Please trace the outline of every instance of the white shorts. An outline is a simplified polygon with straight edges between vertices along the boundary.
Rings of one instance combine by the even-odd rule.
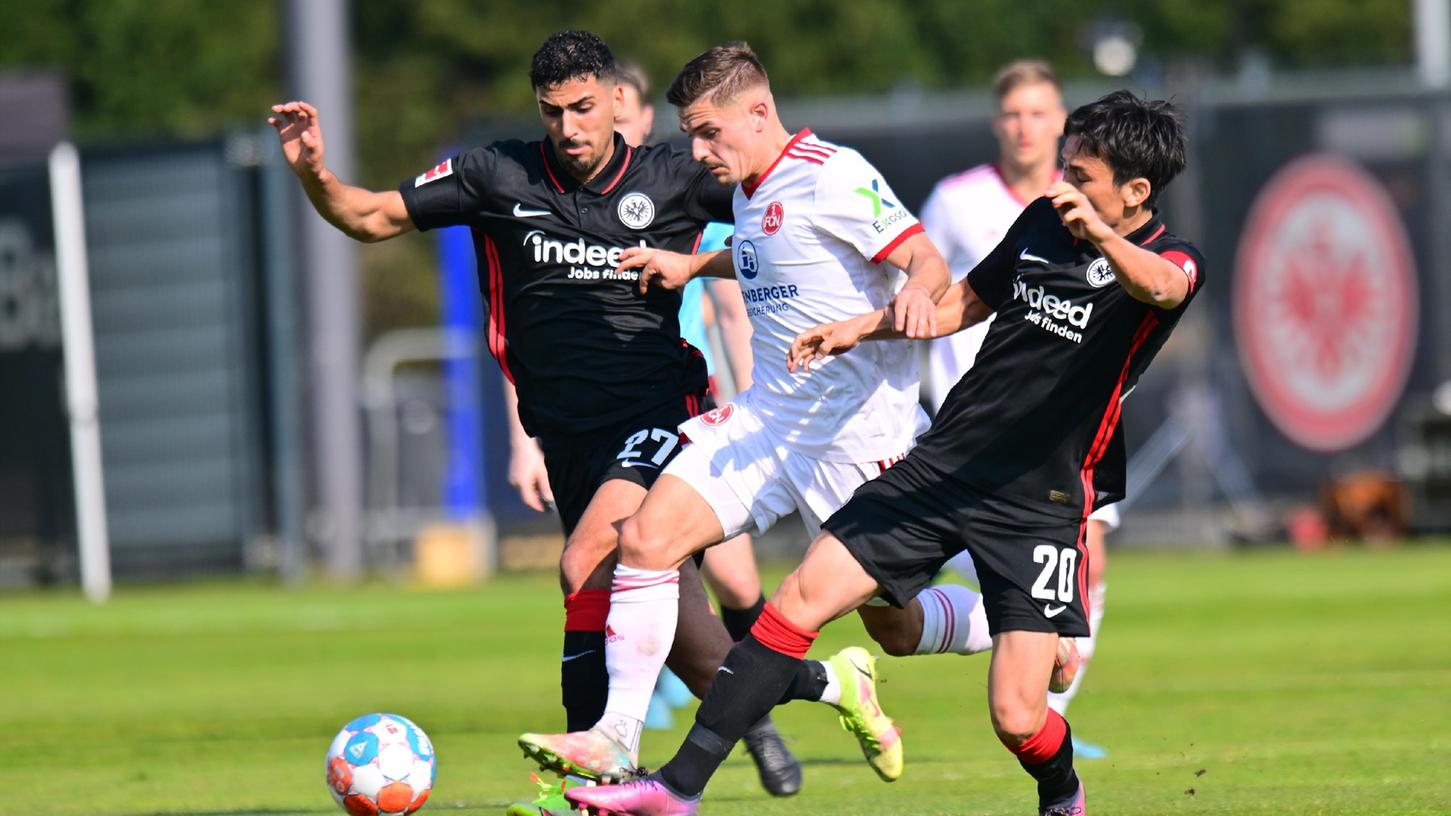
[[[741,403],[730,403],[681,424],[680,429],[690,441],[663,471],[686,482],[712,506],[727,539],[745,532],[763,532],[794,510],[799,511],[810,535],[814,538],[824,520],[842,506],[860,485],[877,476],[906,453],[882,461],[862,463],[843,463],[818,460],[793,451],[768,431],[757,414]]]

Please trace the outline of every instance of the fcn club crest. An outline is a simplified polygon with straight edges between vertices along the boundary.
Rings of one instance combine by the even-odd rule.
[[[725,405],[711,410],[701,415],[701,420],[705,425],[713,427],[721,425],[728,421],[731,417],[733,412],[733,405],[729,403]]]
[[[767,236],[774,235],[781,227],[783,223],[784,215],[783,207],[779,201],[773,201],[768,206],[762,218],[761,226],[763,231]]]

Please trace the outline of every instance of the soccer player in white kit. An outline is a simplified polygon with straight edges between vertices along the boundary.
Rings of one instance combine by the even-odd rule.
[[[891,304],[897,326],[912,338],[930,335],[949,276],[945,262],[885,180],[858,152],[821,140],[806,130],[791,135],[779,121],[764,69],[747,45],[738,43],[712,49],[687,65],[669,90],[695,154],[722,183],[738,183],[734,199],[735,234],[732,248],[712,256],[688,256],[645,250],[625,252],[621,268],[641,268],[641,291],[653,281],[672,289],[699,275],[736,276],[752,322],[753,382],[737,399],[680,426],[691,443],[669,464],[637,513],[623,524],[605,643],[611,690],[604,717],[591,731],[560,735],[524,734],[519,745],[546,769],[613,779],[628,777],[636,762],[640,730],[656,676],[675,635],[679,565],[695,553],[744,531],[763,531],[794,509],[812,533],[864,483],[904,456],[928,421],[919,405],[916,348],[909,342],[886,342],[829,360],[810,373],[787,371],[787,355],[797,334],[824,321],[844,319]],[[874,657],[855,646],[824,662],[806,661],[791,698],[819,700],[835,706],[878,774],[890,782],[902,772],[899,732],[876,703]],[[791,625],[768,604],[751,632],[759,638]]]
[[[941,179],[923,205],[921,223],[950,266],[953,283],[957,283],[996,247],[1023,209],[1062,176],[1058,168],[1059,143],[1066,118],[1059,81],[1050,64],[1034,60],[1019,60],[1000,68],[994,80],[996,107],[991,126],[999,144],[999,159]],[[973,362],[991,319],[962,331],[928,342],[928,376],[924,383],[934,414]],[[1082,667],[1091,657],[1103,612],[1105,535],[1119,526],[1117,505],[1107,505],[1090,515],[1085,542],[1089,550],[1090,628],[1094,636],[1076,639]],[[928,590],[933,606],[950,605],[981,614],[975,594],[949,584]],[[1071,685],[1062,693],[1050,693],[1049,706],[1063,715],[1084,678],[1081,667]],[[948,563],[952,569],[976,584],[976,568],[966,550]],[[1106,753],[1098,746],[1075,740],[1075,748],[1081,758],[1098,758]],[[949,638],[927,631],[925,638],[939,642]]]

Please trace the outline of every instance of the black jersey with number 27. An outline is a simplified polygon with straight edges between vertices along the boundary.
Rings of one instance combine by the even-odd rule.
[[[1119,408],[1204,283],[1204,259],[1193,245],[1167,232],[1157,215],[1126,238],[1177,265],[1189,279],[1188,296],[1173,309],[1161,309],[1134,299],[1117,281],[1113,270],[1092,243],[1075,239],[1062,223],[1047,197],[1028,206],[998,246],[967,276],[974,293],[996,313],[973,366],[949,394],[929,433],[919,440],[918,452],[928,457],[938,469],[979,490],[1019,503],[1027,511],[1073,519],[1123,497],[1125,459]]]
[[[680,293],[655,290],[640,296],[636,272],[616,272],[622,249],[639,246],[693,252],[708,221],[731,221],[731,189],[717,184],[705,168],[683,153],[665,146],[631,148],[616,134],[611,159],[594,180],[581,185],[561,167],[547,142],[503,141],[462,152],[400,186],[409,215],[419,230],[466,224],[473,232],[489,350],[518,389],[521,421],[531,436],[573,436],[612,426],[674,400],[705,392],[707,375],[699,356],[681,341],[678,320]]]

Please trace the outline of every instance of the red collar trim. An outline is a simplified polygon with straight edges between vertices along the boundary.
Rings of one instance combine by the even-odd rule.
[[[796,143],[812,133],[809,129],[804,129],[792,136],[779,155],[757,179],[753,184],[742,183],[741,188],[746,197],[750,198]]]
[[[1154,228],[1149,235],[1141,240],[1136,241],[1140,246],[1144,246],[1161,236],[1166,230],[1166,226],[1160,222],[1155,230]]]
[[[565,190],[555,175],[552,170],[550,158],[545,146],[548,139],[539,142],[539,147],[545,170],[552,184],[559,194],[564,194]]]
[[[599,191],[598,195],[607,195],[619,183],[626,171],[630,163],[633,151],[633,148],[626,145],[624,159],[618,171],[610,183],[606,187]]]

